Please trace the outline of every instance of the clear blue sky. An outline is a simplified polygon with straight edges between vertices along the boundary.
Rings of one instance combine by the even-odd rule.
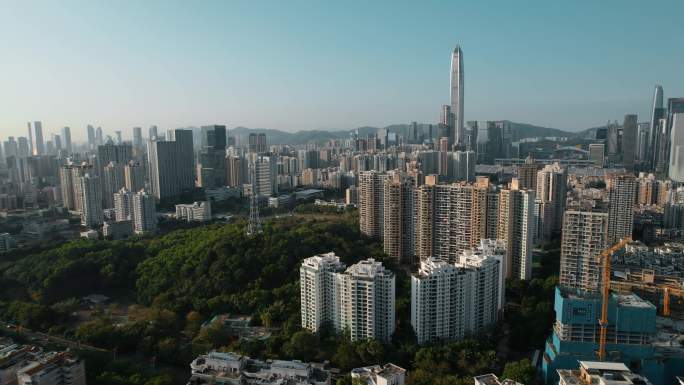
[[[120,128],[130,138],[132,126],[158,124],[161,129],[215,123],[284,129],[349,128],[365,125],[437,121],[441,104],[448,103],[449,58],[454,45],[461,44],[465,57],[465,120],[507,119],[573,130],[602,124],[611,119],[621,119],[625,113],[636,113],[646,121],[654,83],[662,83],[666,97],[684,96],[683,1],[580,0],[574,1],[261,1],[18,1],[0,1],[0,138],[10,135],[26,135],[26,120],[41,120],[49,133],[69,124],[75,139],[83,139],[86,124],[101,125],[108,134]]]

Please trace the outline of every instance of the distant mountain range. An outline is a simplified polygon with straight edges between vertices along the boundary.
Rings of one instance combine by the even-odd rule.
[[[333,139],[338,139],[347,138],[353,132],[358,130],[359,136],[363,138],[370,134],[375,133],[381,128],[377,127],[364,126],[356,129],[342,130],[309,130],[293,132],[287,132],[275,129],[257,128],[238,127],[228,130],[228,135],[237,137],[240,143],[245,143],[247,136],[251,133],[266,133],[268,144],[304,144],[313,142],[320,143]],[[537,137],[576,137],[580,133],[575,133],[564,131],[559,129],[539,126],[523,123],[511,122],[513,140],[516,141],[524,138]],[[390,132],[394,132],[407,137],[409,126],[408,124],[394,124],[382,128],[386,129]],[[428,124],[422,123],[418,125],[426,132]],[[434,125],[434,130],[437,130],[436,125]]]

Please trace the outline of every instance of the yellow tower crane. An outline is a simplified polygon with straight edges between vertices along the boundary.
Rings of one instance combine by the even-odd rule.
[[[618,243],[603,251],[600,256],[603,260],[603,269],[602,276],[603,280],[602,291],[602,296],[601,317],[599,321],[600,327],[600,338],[598,356],[599,361],[604,361],[606,353],[606,343],[608,320],[608,307],[610,296],[611,268],[611,257],[613,253],[622,248],[628,243],[631,242],[631,237],[627,237],[618,242]]]

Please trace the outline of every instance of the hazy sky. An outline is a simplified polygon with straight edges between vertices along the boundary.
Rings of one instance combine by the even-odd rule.
[[[48,134],[68,124],[76,141],[85,137],[85,124],[101,125],[107,134],[119,129],[130,139],[132,126],[156,124],[162,129],[215,123],[284,129],[353,128],[357,126],[438,121],[440,105],[449,103],[449,56],[455,44],[461,44],[465,57],[465,120],[505,119],[574,130],[602,124],[611,119],[621,119],[625,113],[638,113],[640,120],[647,120],[653,85],[661,82],[667,97],[684,96],[684,52],[682,48],[684,1],[603,0],[551,1],[268,1],[44,1],[0,1],[0,138],[10,135],[26,135],[26,121],[41,120]]]

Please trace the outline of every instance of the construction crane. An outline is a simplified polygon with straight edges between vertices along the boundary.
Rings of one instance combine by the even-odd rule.
[[[682,288],[681,279],[673,277],[655,275],[653,270],[645,269],[640,272],[632,273],[627,273],[623,280],[615,280],[611,281],[611,289],[620,293],[637,292],[640,296],[644,295],[650,297],[656,304],[661,297],[660,305],[662,305],[662,316],[668,317],[672,317],[672,301],[671,297],[674,296],[680,299],[679,305],[684,297],[684,289]]]
[[[599,361],[604,361],[606,353],[606,344],[608,320],[608,307],[610,296],[611,268],[611,257],[613,253],[621,249],[631,241],[631,237],[627,237],[618,242],[618,243],[603,251],[600,256],[603,260],[603,279],[602,294],[601,317],[599,321],[600,327],[600,337],[598,355]]]

